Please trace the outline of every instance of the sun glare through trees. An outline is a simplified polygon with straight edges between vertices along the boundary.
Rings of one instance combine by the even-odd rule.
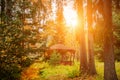
[[[64,13],[63,11],[64,15],[66,24],[68,27],[76,27],[78,24],[77,14],[75,10],[72,8],[70,4],[69,5],[64,7]]]

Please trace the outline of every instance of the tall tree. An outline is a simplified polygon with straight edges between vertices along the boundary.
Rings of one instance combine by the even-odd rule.
[[[22,22],[20,19],[21,16],[19,16],[21,11],[17,11],[18,7],[16,10],[14,5],[18,3],[16,1],[8,0],[1,0],[3,1],[2,4],[1,9],[2,7],[2,15],[1,15],[2,17],[1,22],[3,23],[0,23],[0,64],[1,62],[0,67],[0,78],[4,80],[17,80],[15,79],[19,80],[20,76],[20,71],[21,73],[22,68],[28,66],[29,62],[28,64],[24,64],[27,59],[28,59],[24,53],[25,53],[25,51],[21,44],[22,40],[23,42],[24,36],[21,29],[22,25],[21,26]],[[25,57],[27,58],[23,60],[23,57]],[[20,6],[20,2],[17,7]]]
[[[93,21],[92,14],[92,0],[87,0],[87,16],[88,30],[88,61],[89,73],[92,74],[96,74],[95,64],[94,57],[94,49],[93,45],[94,45],[93,33],[93,29],[92,25]]]
[[[104,79],[107,80],[118,80],[115,69],[115,63],[114,56],[114,52],[113,37],[113,33],[112,18],[112,0],[104,0],[104,4],[103,2],[104,8],[104,17],[105,21],[104,32],[105,36],[104,34]]]
[[[58,43],[64,43],[64,36],[65,30],[64,21],[63,8],[63,0],[56,0],[57,9],[56,13],[57,17],[56,19],[57,23],[56,29],[57,33],[57,35],[56,35],[58,39],[58,41],[57,39]]]
[[[43,16],[45,13],[43,10],[43,8],[41,10],[40,6],[43,7],[44,7],[42,4],[41,0],[39,0],[38,4],[33,3],[32,1],[24,0],[2,0],[1,4],[0,6],[2,10],[0,14],[2,13],[2,15],[0,15],[0,18],[2,18],[0,24],[0,64],[0,79],[5,80],[19,80],[20,78],[21,71],[26,67],[30,65],[31,61],[28,56],[28,53],[41,52],[42,52],[39,47],[39,49],[35,49],[29,44],[40,43],[41,43],[41,46],[44,42],[45,43],[46,38],[44,38],[42,34],[45,34],[41,32],[38,32],[38,27],[41,23],[39,22],[43,20]],[[41,12],[42,17],[38,16],[39,13],[37,12]],[[39,28],[42,28],[43,31],[43,27],[41,25]],[[40,8],[38,11],[38,7]],[[39,21],[37,20],[40,19]],[[36,18],[37,17],[39,18]],[[33,20],[35,21],[32,21]]]
[[[116,8],[119,9],[120,9],[120,0],[112,0],[115,1]]]
[[[79,32],[79,36],[77,37],[79,37],[80,45],[80,69],[82,73],[86,73],[88,68],[87,65],[87,58],[86,49],[85,36],[84,23],[83,10],[83,0],[76,0],[76,4],[75,2],[77,9],[78,16],[79,20],[78,18],[79,22],[78,29],[76,30],[80,30],[77,32]]]
[[[0,18],[3,18],[2,17],[5,13],[5,0],[1,0],[0,3],[1,1],[1,11],[0,15],[1,13]],[[1,20],[2,20],[3,19],[1,19]]]

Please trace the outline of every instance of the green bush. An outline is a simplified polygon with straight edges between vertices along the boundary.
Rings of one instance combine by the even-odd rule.
[[[32,60],[30,58],[26,58],[26,59],[22,61],[21,65],[22,67],[26,67],[30,66],[31,63],[32,65]]]
[[[19,80],[21,75],[21,70],[22,72],[23,68],[27,67],[31,64],[31,60],[28,58],[27,58],[23,60],[22,60],[18,58],[11,58],[13,57],[9,58],[8,59],[8,55],[5,59],[5,57],[1,57],[0,62],[1,63],[0,66],[0,80]]]
[[[115,48],[114,52],[115,50],[115,60],[120,61],[120,48]]]
[[[59,64],[61,60],[61,56],[60,53],[59,53],[55,51],[50,55],[50,57],[49,64],[52,65],[58,65]]]
[[[0,69],[0,76],[1,80],[19,80],[20,78],[21,73],[20,75],[21,69],[18,65],[19,64],[7,64],[0,66],[1,71]]]

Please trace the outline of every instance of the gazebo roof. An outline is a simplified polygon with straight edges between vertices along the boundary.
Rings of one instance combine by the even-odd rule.
[[[63,44],[57,44],[53,45],[48,49],[53,50],[62,50],[71,51],[75,51],[75,49],[67,46]]]

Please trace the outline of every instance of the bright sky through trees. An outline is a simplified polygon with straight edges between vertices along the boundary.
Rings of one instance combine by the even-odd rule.
[[[66,7],[65,5],[64,8],[64,12],[63,13],[65,18],[65,22],[68,27],[76,27],[78,22],[77,19],[77,14],[75,10],[73,8],[73,2],[69,2]]]
[[[76,27],[78,23],[77,16],[77,12],[73,9],[74,3],[74,1],[68,1],[68,2],[64,4],[67,4],[63,6],[63,10],[64,8],[63,13],[64,17],[66,26],[69,27]],[[56,2],[53,2],[52,5],[52,9],[53,15],[52,16],[55,21],[56,15]]]

